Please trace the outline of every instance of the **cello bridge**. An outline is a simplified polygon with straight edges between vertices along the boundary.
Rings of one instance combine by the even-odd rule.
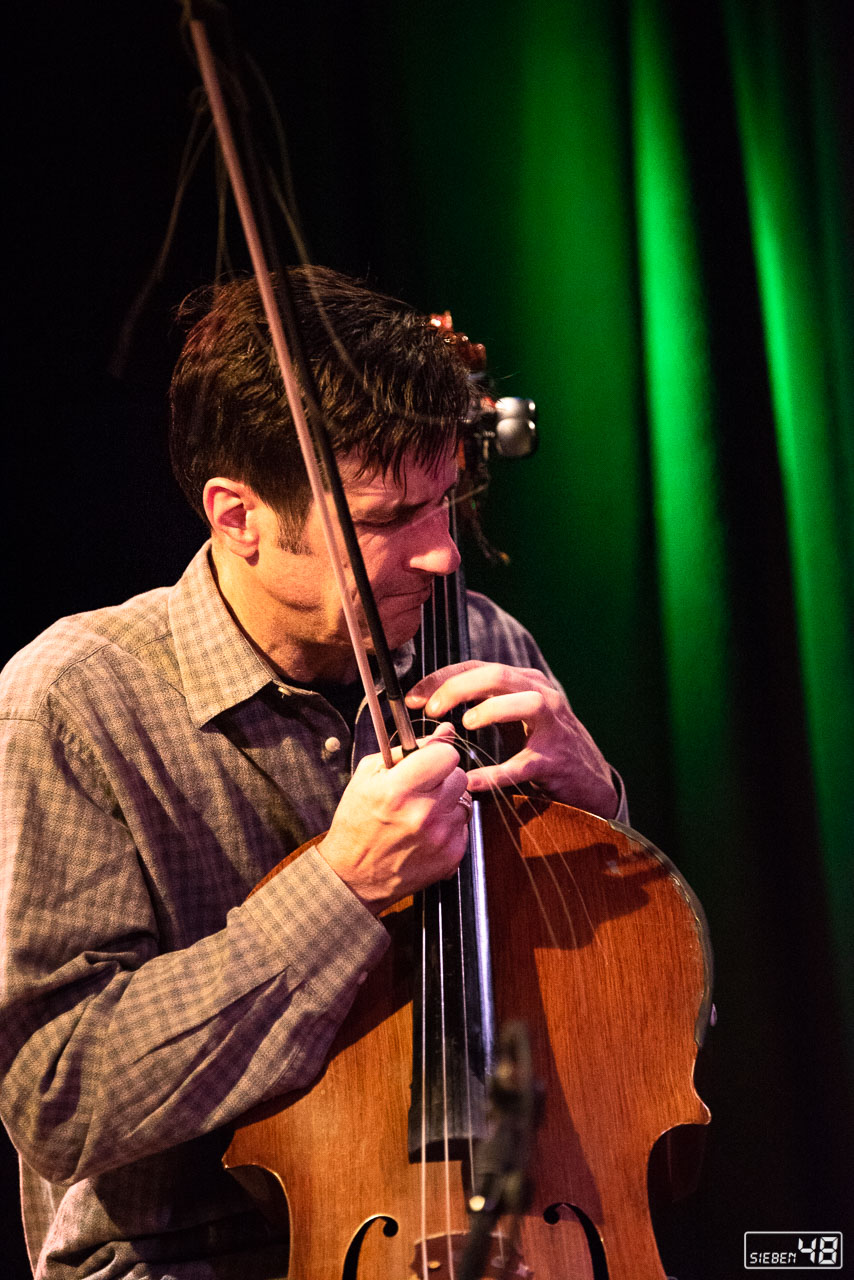
[[[422,1280],[450,1280],[460,1274],[464,1253],[469,1238],[466,1232],[438,1234],[416,1242],[415,1253],[410,1266],[410,1275]],[[505,1236],[495,1231],[491,1236],[491,1246],[485,1269],[480,1272],[479,1280],[533,1280],[534,1271],[525,1264],[517,1247]]]

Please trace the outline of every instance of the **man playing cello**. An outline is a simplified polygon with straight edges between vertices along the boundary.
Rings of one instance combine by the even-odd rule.
[[[527,631],[482,595],[469,599],[473,662],[415,681],[412,644],[432,582],[459,564],[448,523],[448,505],[472,393],[467,371],[443,336],[412,309],[323,268],[291,272],[296,307],[380,616],[411,706],[439,724],[422,748],[389,771],[377,751],[334,583],[253,281],[214,289],[190,331],[173,378],[171,445],[175,475],[211,534],[176,585],[55,624],[12,660],[2,678],[4,786],[2,1116],[20,1154],[24,1221],[33,1271],[42,1280],[231,1280],[282,1276],[283,1241],[220,1162],[234,1123],[255,1103],[310,1085],[367,972],[388,946],[380,910],[454,871],[465,850],[470,793],[521,783],[604,817],[626,817],[609,767],[574,714]],[[444,716],[464,702],[468,727],[494,730],[497,761],[465,772]],[[250,891],[285,855],[322,831],[324,838],[251,896]],[[502,725],[524,733],[522,749],[500,756]]]

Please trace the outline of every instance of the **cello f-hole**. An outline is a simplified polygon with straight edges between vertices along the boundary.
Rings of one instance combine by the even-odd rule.
[[[383,1222],[383,1234],[390,1238],[395,1236],[399,1229],[399,1225],[395,1219],[389,1215],[377,1214],[366,1220],[357,1230],[348,1248],[344,1261],[341,1280],[359,1280],[359,1260],[364,1239],[368,1231],[375,1222]]]
[[[566,1215],[560,1211],[567,1210],[573,1214],[583,1228],[590,1254],[590,1259],[593,1269],[593,1280],[608,1280],[608,1267],[601,1238],[591,1219],[578,1207],[568,1202],[558,1202],[548,1206],[543,1212],[543,1218],[546,1223],[553,1226],[566,1220]]]

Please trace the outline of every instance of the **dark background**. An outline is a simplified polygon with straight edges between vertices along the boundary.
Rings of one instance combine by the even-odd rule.
[[[88,2],[31,6],[17,18],[7,55],[17,75],[11,111],[17,154],[10,194],[14,229],[6,236],[10,406],[7,415],[14,507],[8,532],[14,606],[8,611],[3,656],[8,656],[58,616],[120,600],[178,577],[204,535],[171,479],[165,445],[165,389],[180,339],[170,318],[181,297],[214,274],[216,255],[213,165],[208,153],[188,190],[162,278],[153,284],[125,341],[120,337],[160,250],[170,213],[197,80],[178,35],[178,7],[163,0],[135,7]],[[781,498],[759,480],[771,451],[767,435],[756,432],[752,474],[735,445],[767,407],[757,308],[735,305],[722,272],[716,302],[722,316],[739,313],[738,330],[721,325],[717,343],[739,376],[723,393],[729,425],[721,446],[740,462],[729,471],[732,525],[750,529],[768,603],[760,623],[743,628],[738,649],[743,716],[750,723],[751,799],[745,879],[726,882],[716,874],[714,832],[706,861],[693,860],[688,875],[706,905],[718,959],[717,999],[726,1014],[710,1038],[699,1072],[699,1090],[714,1111],[704,1172],[697,1194],[657,1217],[665,1267],[682,1280],[726,1280],[741,1273],[741,1235],[746,1230],[844,1229],[852,1195],[850,1099],[840,1053],[841,1023],[825,978],[834,963],[821,901],[819,845],[801,700]],[[272,82],[285,121],[302,215],[315,259],[363,275],[429,311],[451,305],[471,287],[449,241],[440,272],[414,232],[420,219],[441,218],[442,191],[415,217],[413,163],[394,162],[411,141],[396,110],[401,71],[375,33],[407,18],[404,6],[316,5],[309,14],[253,3],[237,6],[240,31]],[[589,671],[580,680],[578,707],[614,761],[625,762],[635,823],[680,861],[676,825],[668,816],[667,730],[646,713],[662,692],[663,676],[650,659],[645,686],[619,717]],[[698,169],[709,253],[733,271],[746,221],[743,194],[723,128]],[[475,564],[469,574],[541,635],[560,604],[530,605],[525,591],[526,556],[536,552],[536,529],[530,547],[513,545],[514,566],[504,576]],[[423,107],[446,118],[450,149],[467,137],[456,179],[480,180],[476,143],[491,121],[461,118],[438,60],[435,99]],[[698,138],[718,108],[722,33],[698,8],[710,38],[694,79],[693,128]],[[460,33],[460,14],[446,5],[436,10],[451,42],[464,38],[473,65],[488,51],[498,71],[512,70],[513,49],[493,49],[482,7]],[[4,1147],[4,1275],[26,1275],[17,1224],[14,1158]],[[745,604],[758,590],[753,561],[735,562],[735,594]],[[548,653],[572,693],[579,689],[570,656]],[[489,532],[500,542],[504,525],[499,511]],[[496,483],[499,500],[513,490],[503,474]],[[233,226],[230,237],[236,265],[244,263]],[[497,343],[513,369],[511,339]],[[509,391],[537,396],[536,387],[512,384]],[[502,289],[500,262],[490,274],[497,292]]]

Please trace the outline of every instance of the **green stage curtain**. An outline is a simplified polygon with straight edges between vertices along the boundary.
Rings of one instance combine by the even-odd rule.
[[[458,325],[483,342],[507,392],[533,396],[541,413],[541,449],[529,463],[497,464],[485,515],[486,530],[512,560],[508,570],[471,565],[468,576],[525,619],[628,783],[634,823],[671,853],[706,903],[717,960],[720,1016],[710,1087],[719,1125],[711,1176],[743,1191],[770,1216],[829,1204],[845,1125],[836,1118],[854,1050],[851,878],[854,777],[854,447],[852,213],[851,40],[842,5],[605,0],[540,0],[524,10],[502,3],[410,14],[404,24],[376,23],[402,117],[388,149],[405,141],[409,155],[383,193],[384,223],[408,226],[404,246],[376,258],[377,276],[437,309],[451,306]],[[708,1218],[741,1232],[755,1223],[735,1220],[727,1194]]]

